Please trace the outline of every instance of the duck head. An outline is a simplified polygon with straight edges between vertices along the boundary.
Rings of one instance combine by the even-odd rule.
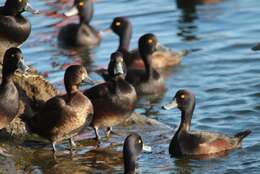
[[[35,14],[39,13],[39,11],[32,8],[32,7],[28,1],[29,0],[6,0],[4,7],[4,10],[6,14],[11,15],[16,15],[20,14],[25,11],[31,12],[31,13]]]
[[[13,47],[14,48],[9,48],[5,53],[3,61],[3,71],[2,69],[3,79],[6,80],[11,79],[12,75],[18,70],[21,70],[22,73],[25,73],[29,68],[29,67],[25,65],[22,52],[21,51],[19,48]]]
[[[79,15],[80,21],[82,23],[90,23],[91,19],[92,21],[94,11],[93,4],[93,0],[75,0],[74,3],[73,7],[69,10],[64,13],[64,15],[68,17],[71,16],[75,15]]]
[[[66,90],[68,94],[72,93],[78,90],[79,85],[84,82],[85,83],[93,84],[93,82],[88,76],[88,74],[86,70],[83,66],[79,65],[70,65],[66,70],[64,77],[64,82]]]
[[[123,148],[123,154],[124,162],[125,172],[123,173],[127,174],[134,173],[135,169],[135,165],[137,158],[142,151],[143,149],[143,141],[141,137],[137,134],[133,133],[134,134],[130,134],[125,140]]]
[[[127,72],[122,53],[121,53],[117,51],[117,52],[112,53],[111,55],[110,62],[108,68],[109,74],[113,79],[118,78],[125,79],[126,73]]]

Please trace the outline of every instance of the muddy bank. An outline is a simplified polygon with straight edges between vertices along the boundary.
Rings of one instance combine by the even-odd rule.
[[[56,95],[58,93],[52,84],[51,84],[35,71],[31,71],[26,74],[27,75],[23,75],[18,72],[17,72],[13,78],[15,84],[19,92],[20,98],[20,106],[19,111],[16,117],[11,123],[8,127],[1,131],[2,134],[5,134],[13,136],[18,136],[25,135],[27,132],[24,123],[21,121],[20,116],[24,114],[27,116],[31,116],[33,112],[34,109],[41,103]]]

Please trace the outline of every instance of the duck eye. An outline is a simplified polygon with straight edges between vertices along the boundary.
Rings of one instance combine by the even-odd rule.
[[[151,44],[153,43],[153,39],[148,39],[148,43]]]
[[[122,23],[117,21],[115,24],[115,26],[119,27],[121,24]]]
[[[179,97],[182,99],[186,98],[185,97],[185,95],[184,94]]]
[[[84,5],[84,2],[82,0],[81,3],[80,1],[78,5],[81,7],[85,6]]]
[[[139,144],[143,143],[142,142],[139,138],[138,143]]]

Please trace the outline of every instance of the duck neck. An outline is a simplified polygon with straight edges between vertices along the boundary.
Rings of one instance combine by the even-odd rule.
[[[132,156],[132,159],[130,156],[129,158],[125,158],[124,163],[124,174],[135,174],[135,170],[136,164],[135,160]]]
[[[120,41],[118,49],[118,51],[122,51],[123,50],[128,51],[129,49],[130,42],[132,35],[132,31],[131,27],[127,28],[119,37]]]
[[[70,96],[76,92],[78,91],[78,86],[76,85],[65,85],[66,91],[68,96]]]
[[[195,106],[195,103],[191,109],[182,110],[181,113],[181,121],[178,131],[178,132],[182,131],[180,132],[186,132],[190,131],[191,120]]]
[[[151,65],[151,54],[147,54],[149,55],[144,55],[142,56],[145,67],[146,76],[147,80],[149,80],[153,78],[153,69]]]

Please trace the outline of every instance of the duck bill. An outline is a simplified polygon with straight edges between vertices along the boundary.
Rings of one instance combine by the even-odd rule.
[[[20,60],[20,61],[18,65],[18,69],[22,71],[22,73],[26,73],[30,68],[24,63],[24,60]]]
[[[158,51],[169,51],[169,48],[166,47],[158,42],[157,42],[155,50]]]
[[[118,62],[118,64],[117,62],[114,70],[114,74],[117,75],[123,75],[124,74],[124,70],[122,62]]]
[[[108,33],[112,33],[113,32],[111,28],[107,28],[107,29],[100,30],[99,33],[101,36],[107,35]]]
[[[88,77],[86,77],[86,78],[82,80],[82,83],[91,85],[95,85],[96,84],[95,81],[94,81]]]
[[[24,9],[24,10],[29,12],[33,14],[38,14],[41,12],[39,10],[35,9],[31,6],[29,2],[28,1]]]
[[[79,12],[76,6],[73,6],[72,8],[65,12],[64,11],[64,16],[68,17],[73,16],[78,14]]]
[[[143,145],[143,151],[146,152],[152,152],[152,150],[151,146],[145,145]]]
[[[161,107],[165,110],[170,110],[171,109],[179,107],[178,106],[176,99],[175,98],[172,102]]]

